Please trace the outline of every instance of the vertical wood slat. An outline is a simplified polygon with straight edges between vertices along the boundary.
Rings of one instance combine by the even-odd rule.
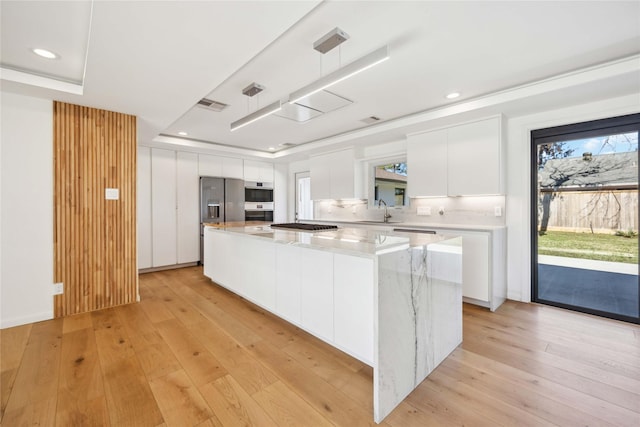
[[[136,192],[136,118],[133,116],[63,103],[54,102],[54,281],[64,283],[64,294],[54,296],[54,316],[59,317],[135,302],[137,297]],[[119,200],[105,200],[105,188],[117,188],[121,191]]]

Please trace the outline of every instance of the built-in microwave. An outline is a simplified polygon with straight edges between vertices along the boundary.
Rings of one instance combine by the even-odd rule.
[[[266,203],[273,202],[273,183],[265,182],[251,182],[245,181],[245,202]]]

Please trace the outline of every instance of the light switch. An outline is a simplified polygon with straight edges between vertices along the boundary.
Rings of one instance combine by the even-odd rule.
[[[106,188],[105,191],[105,200],[118,200],[119,198],[119,189],[115,188]]]
[[[499,206],[498,206],[494,208],[494,215],[497,217],[501,217],[502,215],[502,208]]]

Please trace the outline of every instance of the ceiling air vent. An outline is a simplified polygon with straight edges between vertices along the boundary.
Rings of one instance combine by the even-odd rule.
[[[199,101],[198,101],[197,105],[203,108],[205,108],[216,112],[220,112],[228,106],[228,105],[223,103],[212,100],[205,98],[204,98]]]
[[[371,116],[360,120],[363,122],[367,124],[372,124],[377,122],[381,120],[382,119],[376,116]]]

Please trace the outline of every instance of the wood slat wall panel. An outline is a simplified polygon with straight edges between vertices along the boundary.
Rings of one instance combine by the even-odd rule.
[[[136,117],[128,115],[58,102],[54,102],[54,255],[54,281],[64,283],[64,294],[54,296],[54,316],[59,317],[135,302],[138,289],[136,235]],[[116,188],[120,189],[119,200],[105,200],[105,188]]]

